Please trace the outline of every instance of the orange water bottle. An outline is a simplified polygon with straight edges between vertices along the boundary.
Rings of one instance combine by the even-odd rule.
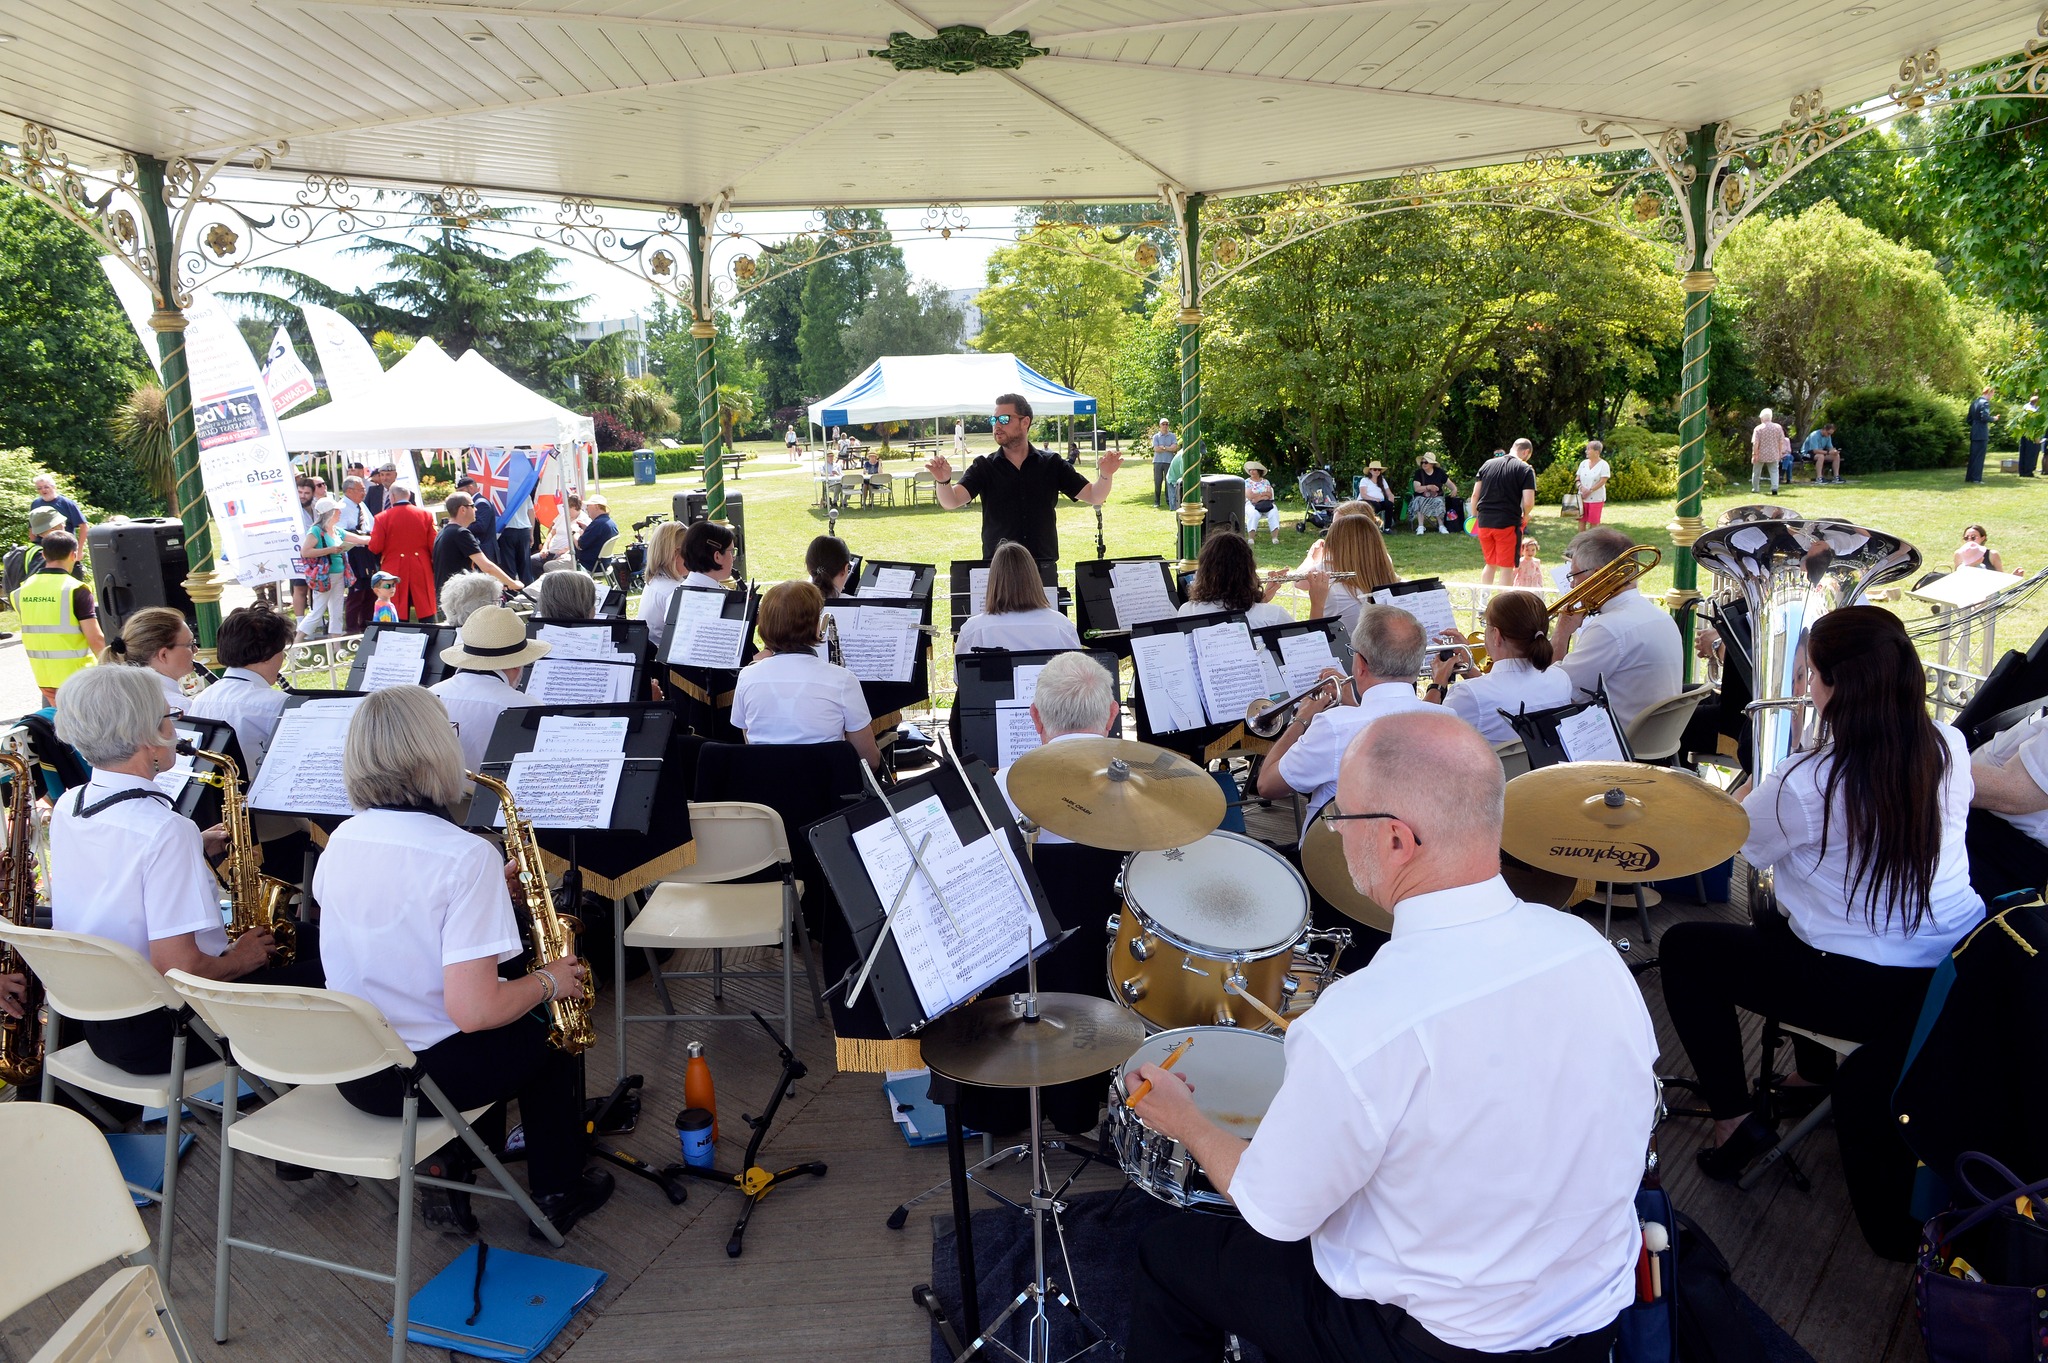
[[[685,1046],[687,1060],[684,1081],[684,1101],[686,1107],[702,1109],[713,1114],[712,1138],[715,1143],[717,1136],[716,1108],[713,1082],[702,1042],[692,1041]]]

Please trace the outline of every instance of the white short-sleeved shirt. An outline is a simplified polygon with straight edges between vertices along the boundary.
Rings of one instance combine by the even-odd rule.
[[[287,701],[286,693],[273,687],[254,672],[244,668],[230,666],[218,681],[184,704],[183,709],[189,717],[231,723],[248,769],[243,774],[246,779],[259,767],[278,726]]]
[[[671,601],[682,581],[674,578],[649,576],[637,606],[636,618],[647,623],[651,642],[657,658],[663,658],[666,631]]]
[[[1935,725],[1950,754],[1950,768],[1940,788],[1941,848],[1924,918],[1915,934],[1905,936],[1900,905],[1880,903],[1875,933],[1866,917],[1863,886],[1851,891],[1852,859],[1844,827],[1827,828],[1828,812],[1822,794],[1833,757],[1826,749],[1812,756],[1795,756],[1771,772],[1743,802],[1751,827],[1741,852],[1753,865],[1774,867],[1776,898],[1798,938],[1819,950],[1887,966],[1934,967],[1985,914],[1984,901],[1970,886],[1965,831],[1974,781],[1963,736],[1950,725]],[[1825,856],[1820,854],[1824,828],[1828,834]]]
[[[1667,611],[1632,587],[1617,594],[1573,634],[1567,654],[1555,664],[1571,678],[1580,699],[1592,697],[1596,685],[1604,685],[1612,711],[1624,731],[1642,711],[1679,693],[1683,686],[1683,644],[1676,622]]]
[[[504,875],[504,859],[491,844],[434,813],[375,809],[344,821],[334,832],[314,875],[313,894],[321,909],[320,950],[328,988],[361,997],[381,1009],[400,1037],[417,1053],[459,1031],[446,1010],[443,968],[486,957],[500,963],[518,954],[522,945]]]
[[[1571,678],[1555,665],[1540,671],[1527,659],[1498,658],[1489,672],[1459,680],[1447,689],[1444,707],[1474,726],[1490,744],[1499,745],[1515,741],[1518,737],[1500,711],[1515,713],[1523,709],[1538,711],[1572,704],[1574,688]]]
[[[146,668],[148,672],[157,679],[164,693],[167,706],[181,711],[187,710],[193,698],[186,694],[180,681],[175,680],[153,668]]]
[[[1308,727],[1281,756],[1277,770],[1290,789],[1307,794],[1308,803],[1305,826],[1314,819],[1322,807],[1335,793],[1341,760],[1352,740],[1375,720],[1386,715],[1409,711],[1438,712],[1438,707],[1419,698],[1412,684],[1381,683],[1364,689],[1356,706],[1337,705],[1316,714]]]
[[[1337,618],[1341,621],[1348,635],[1355,633],[1361,608],[1369,601],[1369,593],[1357,590],[1349,583],[1332,581],[1329,585],[1324,608],[1324,616]]]
[[[500,715],[507,709],[533,706],[542,703],[506,682],[499,673],[455,672],[429,689],[441,700],[451,719],[458,727],[458,737],[467,771],[481,770],[490,740]]]
[[[1632,1301],[1641,1236],[1633,1206],[1656,1105],[1654,1030],[1639,990],[1613,950],[1584,921],[1517,899],[1499,877],[1395,904],[1392,937],[1367,968],[1335,983],[1285,1034],[1285,1081],[1231,1178],[1229,1194],[1250,1227],[1277,1241],[1309,1240],[1317,1273],[1337,1295],[1398,1306],[1448,1345],[1490,1352],[1536,1349],[1607,1325]]]
[[[1010,796],[1008,786],[1009,768],[1004,768],[994,775],[1012,815],[1016,817],[1025,817]],[[1037,846],[1067,845],[1071,840],[1048,830],[1041,829],[1036,838]],[[1094,738],[1102,735],[1079,733],[1057,735],[1046,741],[1046,746],[1079,738]]]
[[[2017,760],[2037,787],[2048,793],[2048,716],[2037,715],[2000,733],[1976,754],[1976,758],[2003,766]],[[2048,845],[2048,810],[2024,814],[2002,814],[1998,816],[2035,841]]]
[[[1275,603],[1262,601],[1255,603],[1244,612],[1248,628],[1255,629],[1294,623],[1296,618],[1284,608]],[[1189,601],[1181,604],[1176,613],[1179,618],[1224,613],[1229,609],[1220,603],[1205,601]]]
[[[1611,477],[1610,465],[1605,460],[1582,459],[1578,464],[1576,472],[1578,486],[1585,503],[1604,503],[1607,497],[1607,484],[1602,484],[1596,489],[1591,486],[1602,479]]]
[[[1068,618],[1052,607],[1043,607],[1035,610],[972,615],[964,622],[955,643],[956,652],[978,649],[1007,649],[1013,651],[1076,650],[1082,646],[1076,626]]]
[[[157,790],[152,780],[98,769],[84,788],[65,792],[55,803],[50,828],[52,924],[56,929],[112,939],[148,957],[151,942],[194,933],[198,950],[216,956],[229,949],[220,904],[222,891],[204,856],[201,830],[160,797],[131,798],[84,817],[78,812],[82,795],[85,808],[128,790]]]
[[[808,653],[762,655],[739,672],[733,695],[732,723],[746,734],[748,743],[798,744],[842,741],[847,733],[869,728],[872,718],[858,680],[850,670]]]

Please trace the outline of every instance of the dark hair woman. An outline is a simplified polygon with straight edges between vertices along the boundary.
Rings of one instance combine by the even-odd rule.
[[[1561,668],[1553,668],[1553,647],[1548,634],[1548,617],[1541,597],[1531,591],[1515,590],[1496,593],[1486,606],[1484,642],[1492,666],[1485,674],[1471,671],[1462,654],[1434,660],[1432,683],[1424,696],[1429,702],[1442,704],[1468,722],[1495,746],[1515,741],[1515,733],[1501,712],[1548,709],[1571,704],[1574,694],[1573,682]]]
[[[1673,926],[1662,939],[1660,954],[1666,1002],[1715,1120],[1716,1147],[1699,1152],[1701,1168],[1714,1178],[1731,1179],[1778,1138],[1773,1124],[1750,1105],[1738,1008],[1822,1034],[1864,1044],[1902,1040],[1912,1030],[1933,969],[1984,914],[1984,903],[1970,885],[1964,835],[1972,789],[1966,746],[1960,732],[1928,717],[1923,666],[1899,618],[1877,607],[1854,605],[1822,616],[1807,637],[1809,688],[1815,719],[1826,727],[1821,744],[1782,763],[1743,800],[1751,830],[1741,852],[1752,865],[1773,867],[1779,912],[1754,925],[1697,922]],[[1800,1053],[1802,1077],[1821,1081],[1822,1047]]]
[[[805,569],[811,583],[818,589],[825,600],[835,599],[843,595],[852,560],[847,546],[843,540],[829,535],[820,535],[811,540],[805,555]]]
[[[1178,615],[1186,616],[1229,612],[1243,612],[1251,628],[1291,623],[1294,617],[1283,607],[1266,602],[1251,541],[1234,533],[1213,534],[1200,550],[1195,578],[1189,588],[1187,601],[1179,608]]]

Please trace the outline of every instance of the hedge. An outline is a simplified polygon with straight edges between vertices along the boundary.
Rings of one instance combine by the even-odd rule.
[[[702,445],[686,445],[673,449],[655,450],[657,474],[671,474],[697,469],[703,450]],[[597,476],[602,480],[630,480],[633,475],[633,451],[599,453],[597,457]]]
[[[1835,443],[1843,453],[1843,467],[1862,473],[1963,466],[1968,458],[1968,438],[1964,418],[1965,403],[1923,391],[1874,388],[1853,391],[1826,403],[1823,420],[1836,424]]]

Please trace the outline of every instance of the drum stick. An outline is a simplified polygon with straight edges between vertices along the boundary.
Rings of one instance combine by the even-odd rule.
[[[1290,1026],[1286,1019],[1261,1000],[1230,980],[1225,980],[1225,991],[1234,994],[1248,1002],[1269,1021],[1277,1026],[1284,1032]]]
[[[1191,1036],[1186,1038],[1169,1053],[1160,1063],[1161,1070],[1171,1070],[1172,1066],[1189,1050],[1195,1039]],[[1152,1080],[1144,1080],[1125,1100],[1126,1108],[1133,1108],[1148,1095],[1152,1088]]]

